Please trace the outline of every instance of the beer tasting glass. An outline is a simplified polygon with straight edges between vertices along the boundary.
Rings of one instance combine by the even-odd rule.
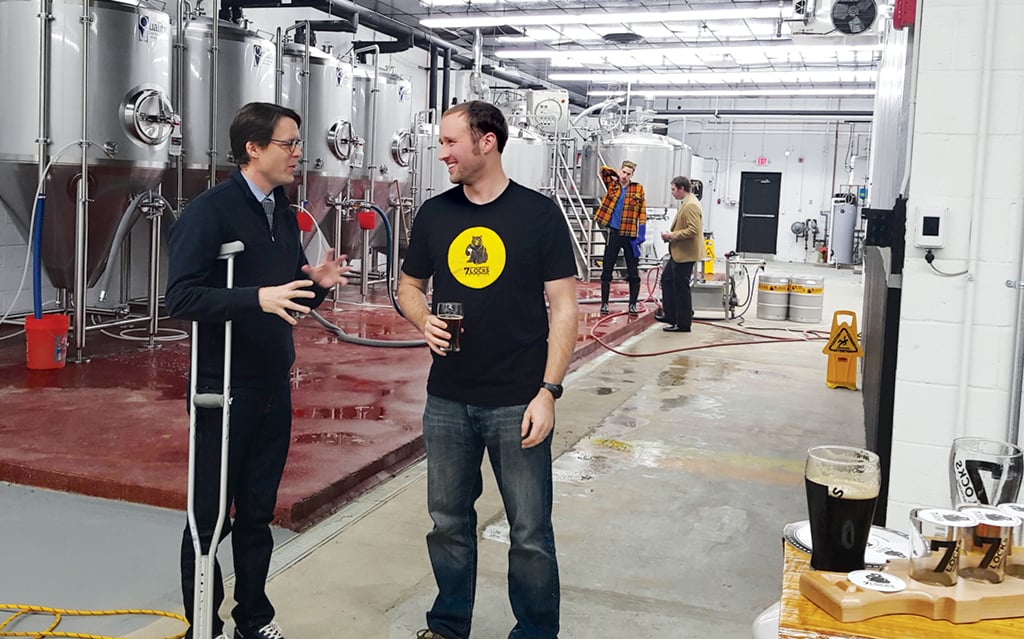
[[[978,524],[977,520],[970,514],[953,510],[933,508],[914,508],[910,514],[910,577],[917,581],[928,584],[942,586],[955,586],[958,581],[962,543],[961,528],[972,528]]]
[[[1024,578],[1024,503],[1015,503],[1013,504],[1003,504],[999,506],[1000,510],[1005,513],[1016,517],[1022,520],[1022,523],[1014,528],[1011,537],[1009,549],[1009,560],[1006,566],[1006,574],[1013,577]]]
[[[463,306],[461,302],[437,302],[437,315],[440,319],[444,320],[447,326],[446,330],[451,334],[448,347],[440,350],[447,352],[459,352],[461,348],[460,343],[461,325],[463,320]]]
[[[879,458],[875,453],[855,447],[826,445],[813,447],[808,450],[805,468],[805,484],[808,506],[812,545],[811,568],[818,570],[845,572],[864,569],[864,555],[880,487],[880,471]]]
[[[963,578],[978,582],[998,584],[1004,581],[1010,539],[1013,529],[1022,523],[1020,519],[991,506],[961,506],[958,511],[972,515],[978,522],[977,526],[961,529],[963,553],[959,575]]]
[[[965,437],[955,439],[950,450],[950,494],[953,508],[973,504],[996,506],[1003,503],[1015,502],[1020,489],[1024,462],[1021,449],[1010,443],[981,438]]]

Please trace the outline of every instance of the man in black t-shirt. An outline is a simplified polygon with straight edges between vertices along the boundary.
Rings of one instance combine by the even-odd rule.
[[[448,109],[440,123],[440,157],[456,187],[425,202],[416,216],[399,286],[399,301],[407,318],[423,335],[433,354],[423,426],[428,465],[428,506],[434,526],[426,541],[439,593],[427,617],[428,628],[416,635],[426,639],[466,639],[470,633],[476,581],[477,540],[475,502],[482,492],[481,461],[487,450],[510,524],[509,595],[517,622],[509,638],[556,639],[559,628],[559,582],[552,524],[551,434],[554,424],[554,407],[577,337],[576,269],[568,226],[553,200],[507,179],[500,160],[509,132],[502,113],[489,103],[474,100]],[[459,351],[451,352],[449,325],[430,310],[425,295],[433,277],[433,302],[460,302],[464,308]],[[550,321],[544,298],[550,303]]]

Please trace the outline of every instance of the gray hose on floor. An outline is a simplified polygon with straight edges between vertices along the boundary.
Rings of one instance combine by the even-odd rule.
[[[382,340],[360,337],[347,334],[338,326],[332,323],[326,319],[316,311],[312,311],[311,316],[319,323],[338,337],[342,341],[353,344],[365,346],[396,348],[418,347],[427,345],[424,340]]]

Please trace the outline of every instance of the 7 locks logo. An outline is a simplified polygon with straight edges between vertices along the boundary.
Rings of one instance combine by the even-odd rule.
[[[493,284],[503,272],[506,262],[506,248],[499,235],[490,228],[479,226],[465,229],[450,243],[448,251],[448,267],[454,278],[460,283],[470,288],[481,289]]]

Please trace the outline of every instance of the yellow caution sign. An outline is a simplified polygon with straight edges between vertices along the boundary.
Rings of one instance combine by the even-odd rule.
[[[840,310],[834,312],[830,337],[822,352],[828,356],[826,384],[829,388],[843,387],[856,391],[857,358],[863,356],[863,350],[859,344],[856,314],[852,311]],[[850,316],[850,322],[840,322],[840,316]]]
[[[704,249],[705,259],[703,263],[703,270],[705,277],[714,274],[714,262],[715,258],[714,245],[714,240],[710,237],[704,238]]]

